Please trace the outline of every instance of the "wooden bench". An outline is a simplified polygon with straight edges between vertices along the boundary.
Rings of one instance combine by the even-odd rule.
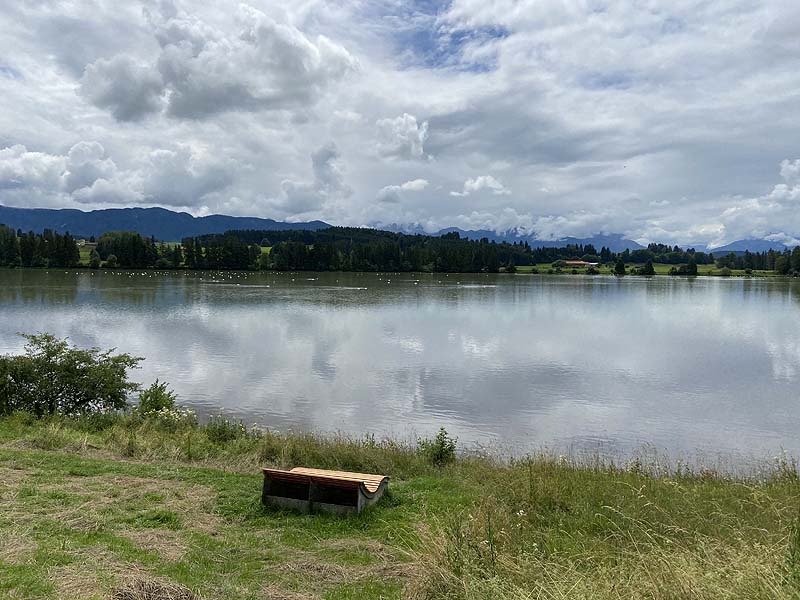
[[[342,514],[358,512],[380,499],[388,485],[389,476],[325,470],[297,467],[291,470],[263,469],[264,481],[262,500],[264,504],[308,512],[315,510]]]

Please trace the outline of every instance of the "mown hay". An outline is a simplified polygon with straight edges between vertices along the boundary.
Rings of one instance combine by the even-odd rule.
[[[200,600],[200,597],[187,588],[174,583],[161,581],[160,580],[139,578],[114,589],[111,594],[110,600]]]

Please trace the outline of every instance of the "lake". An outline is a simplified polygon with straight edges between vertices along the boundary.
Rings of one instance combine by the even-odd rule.
[[[20,352],[24,342],[15,333],[46,331],[80,344],[114,348],[147,358],[133,377],[146,384],[157,378],[169,382],[185,404],[202,415],[219,414],[278,429],[371,433],[410,439],[431,435],[442,425],[465,446],[485,446],[516,453],[544,448],[563,453],[596,452],[610,456],[627,456],[643,447],[673,458],[766,458],[783,450],[800,457],[800,282],[775,279],[664,278],[446,274],[236,273],[0,270],[0,352]]]

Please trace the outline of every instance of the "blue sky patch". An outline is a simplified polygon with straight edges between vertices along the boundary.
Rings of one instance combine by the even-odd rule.
[[[372,5],[372,17],[394,24],[390,34],[400,62],[405,67],[444,68],[482,72],[494,69],[496,61],[493,53],[489,53],[479,61],[467,60],[464,55],[466,49],[472,45],[480,46],[508,36],[510,32],[500,27],[483,27],[472,29],[455,29],[449,24],[443,24],[439,17],[448,10],[449,4],[430,0],[417,0],[408,4],[398,5],[382,5],[375,13],[376,5]]]
[[[0,77],[5,77],[5,78],[18,80],[23,78],[21,73],[17,70],[9,65],[0,62]]]

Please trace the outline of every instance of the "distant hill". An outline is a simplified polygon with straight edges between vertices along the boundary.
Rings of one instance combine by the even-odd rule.
[[[708,249],[708,251],[718,256],[723,254],[734,253],[744,253],[745,251],[756,252],[765,252],[771,250],[783,251],[788,247],[782,243],[760,239],[746,239],[733,242],[724,246]]]
[[[634,250],[645,248],[640,243],[624,238],[622,234],[597,235],[586,238],[565,237],[554,240],[546,240],[538,239],[535,234],[523,233],[514,228],[501,232],[490,230],[465,230],[455,227],[444,228],[434,233],[426,233],[421,226],[407,226],[394,224],[376,226],[376,228],[400,233],[417,234],[439,236],[457,231],[461,237],[476,240],[484,238],[497,242],[507,242],[511,243],[527,241],[532,248],[541,247],[554,248],[563,247],[569,244],[585,245],[590,244],[594,245],[598,251],[604,246],[615,252],[620,252],[626,249]]]
[[[185,212],[176,212],[161,208],[133,208],[96,210],[87,212],[73,209],[31,209],[0,206],[0,223],[16,229],[39,232],[46,228],[62,233],[69,231],[73,236],[80,237],[98,236],[107,231],[122,230],[135,231],[146,236],[153,236],[160,241],[178,241],[185,237],[225,232],[234,229],[283,230],[316,230],[331,227],[322,221],[290,223],[261,218],[218,215],[195,217]]]
[[[533,235],[521,235],[514,229],[501,233],[488,230],[464,230],[457,228],[446,228],[433,235],[440,235],[456,231],[463,237],[478,240],[485,237],[493,241],[510,243],[527,241],[531,247],[563,247],[567,245],[583,245],[592,244],[598,251],[604,246],[608,248],[613,252],[620,252],[626,249],[634,250],[645,247],[632,240],[626,239],[621,234],[597,235],[586,238],[565,237],[555,240],[544,240],[538,239]]]

